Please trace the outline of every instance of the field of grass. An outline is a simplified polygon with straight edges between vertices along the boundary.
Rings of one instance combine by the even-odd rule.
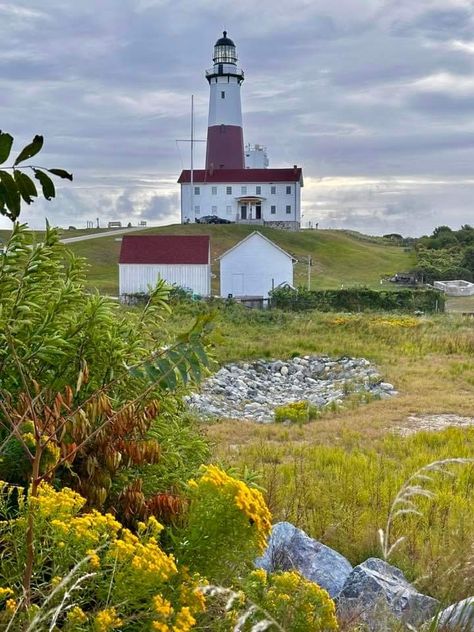
[[[260,231],[284,249],[301,261],[295,266],[295,281],[297,285],[307,283],[307,255],[312,256],[314,264],[311,270],[311,282],[313,288],[332,288],[360,284],[375,287],[380,287],[380,277],[410,268],[414,261],[414,254],[405,252],[402,248],[338,231],[322,230],[291,232],[261,227]],[[120,249],[120,236],[81,242],[68,245],[74,252],[81,256],[86,257],[91,266],[88,278],[91,287],[97,288],[100,292],[114,295],[118,295],[118,260]],[[217,257],[253,231],[254,227],[243,225],[204,225],[190,224],[152,228],[140,232],[139,235],[154,234],[210,234],[211,241],[212,270],[215,276],[213,283],[213,292],[218,293],[218,265]]]
[[[344,315],[312,313],[296,314],[250,311],[235,306],[218,312],[216,319],[216,353],[219,363],[257,358],[287,358],[297,354],[327,354],[333,356],[363,356],[375,363],[386,381],[393,383],[399,392],[397,397],[361,405],[348,404],[344,408],[305,425],[258,424],[224,419],[212,424],[205,424],[205,431],[213,446],[214,458],[228,465],[260,471],[267,499],[276,520],[290,520],[313,536],[343,553],[356,565],[371,555],[381,556],[376,531],[385,525],[390,505],[399,487],[418,468],[438,459],[453,457],[474,457],[474,429],[451,428],[441,432],[422,432],[405,438],[396,430],[407,425],[407,418],[413,415],[452,413],[468,417],[474,417],[474,328],[471,319],[454,315],[417,318],[383,314]],[[474,578],[468,564],[473,562],[474,547],[474,465],[457,465],[450,468],[454,476],[440,475],[424,483],[437,494],[432,501],[425,498],[414,501],[423,515],[407,515],[396,520],[392,541],[403,534],[407,538],[390,559],[424,590],[448,601],[474,594]],[[191,320],[193,308],[179,306],[173,324],[177,329],[185,327]]]

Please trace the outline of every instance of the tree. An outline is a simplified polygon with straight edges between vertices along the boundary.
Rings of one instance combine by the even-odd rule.
[[[0,213],[13,221],[17,219],[20,213],[22,201],[30,205],[39,194],[33,180],[25,173],[25,169],[31,170],[42,189],[42,193],[46,200],[50,200],[55,197],[55,187],[53,181],[46,172],[73,181],[73,175],[63,169],[51,168],[47,169],[33,165],[26,165],[19,169],[18,165],[38,154],[42,149],[44,140],[42,136],[36,135],[30,144],[24,147],[17,156],[12,166],[3,167],[0,171]],[[0,131],[0,166],[9,159],[13,143],[13,137],[9,134]]]

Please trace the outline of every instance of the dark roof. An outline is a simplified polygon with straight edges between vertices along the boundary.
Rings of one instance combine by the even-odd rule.
[[[227,37],[227,31],[223,31],[223,37],[217,40],[215,46],[231,46],[235,47],[234,43],[231,39]]]
[[[119,263],[124,264],[208,264],[210,259],[209,248],[210,239],[208,235],[162,235],[136,236],[126,235],[122,240]]]
[[[193,181],[196,183],[238,183],[243,182],[260,183],[264,182],[268,183],[279,182],[297,182],[302,180],[302,169],[299,167],[294,168],[276,169],[224,169],[204,170],[193,170]],[[183,170],[178,180],[178,183],[190,183],[190,170]]]

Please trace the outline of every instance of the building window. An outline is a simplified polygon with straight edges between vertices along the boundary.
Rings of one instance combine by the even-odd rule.
[[[276,194],[276,186],[272,185],[271,188],[271,194],[274,195]]]
[[[200,214],[200,206],[198,205],[197,204],[194,208],[195,214]]]
[[[200,188],[199,186],[195,186],[194,189],[194,195],[200,195]]]
[[[247,186],[241,186],[241,193],[242,195],[246,195],[247,193]]]
[[[212,206],[212,214],[215,214],[213,215],[217,214],[217,206]]]
[[[262,186],[258,185],[256,187],[256,195],[261,195],[261,187]]]
[[[291,192],[291,185],[287,185],[289,186],[286,186],[286,194],[291,194],[292,190]]]
[[[276,205],[271,205],[271,214],[276,214]]]
[[[212,195],[217,195],[217,186],[212,186],[212,191],[211,189]]]
[[[287,205],[286,208],[286,213],[289,214],[291,213],[291,205]]]
[[[228,195],[232,195],[232,186],[227,186],[226,189],[226,194]]]
[[[231,205],[227,205],[226,207],[226,211],[228,215],[231,215],[232,213],[232,207]]]
[[[221,98],[224,99],[225,97],[225,91],[221,91]]]

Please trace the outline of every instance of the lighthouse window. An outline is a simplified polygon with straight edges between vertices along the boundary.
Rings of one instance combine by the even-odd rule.
[[[291,213],[291,205],[287,205],[286,208],[286,213],[289,214]]]
[[[286,194],[291,194],[291,185],[287,186],[286,187]]]
[[[271,194],[274,195],[276,194],[276,186],[271,186]]]
[[[261,186],[256,186],[256,195],[261,195]]]
[[[272,205],[271,208],[271,214],[276,214],[276,205]]]
[[[200,188],[201,187],[198,186],[194,187],[194,195],[200,195]]]
[[[221,91],[221,98],[224,99],[225,97],[225,91]]]
[[[241,193],[242,195],[246,195],[247,193],[247,186],[241,186]]]
[[[226,189],[226,194],[228,195],[232,195],[232,188],[231,186],[227,186]]]
[[[212,193],[212,195],[217,195],[217,186],[213,186],[211,191]]]

